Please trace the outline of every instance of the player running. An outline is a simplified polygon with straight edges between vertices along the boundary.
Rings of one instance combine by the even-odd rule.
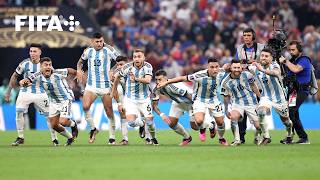
[[[120,71],[115,77],[114,84],[112,89],[112,93],[115,98],[116,94],[117,88],[121,77],[126,78],[126,85],[125,96],[123,101],[125,105],[120,105],[119,110],[124,111],[125,109],[126,116],[129,126],[134,127],[140,127],[140,137],[144,137],[144,127],[145,125],[143,120],[137,118],[137,114],[142,113],[146,120],[147,125],[152,138],[151,141],[154,145],[159,145],[155,135],[155,126],[153,118],[151,103],[149,89],[149,85],[152,79],[152,71],[153,69],[150,63],[145,62],[145,56],[143,50],[139,49],[135,49],[133,53],[133,62],[127,63]]]
[[[110,95],[111,91],[111,83],[109,77],[109,72],[111,67],[111,61],[116,59],[120,54],[112,47],[108,45],[104,46],[104,39],[101,33],[94,33],[92,40],[92,47],[85,49],[82,55],[77,64],[77,79],[82,82],[83,73],[82,68],[84,61],[87,61],[88,65],[88,76],[86,85],[83,97],[83,108],[85,115],[85,119],[88,123],[91,129],[89,139],[89,143],[93,143],[98,132],[97,128],[95,127],[94,122],[89,111],[92,104],[98,96],[101,97],[109,122],[109,137],[108,144],[114,145],[116,143],[115,138],[115,122],[112,105],[112,100]]]
[[[271,114],[271,107],[275,108],[287,130],[287,134],[286,141],[284,141],[285,145],[287,142],[288,144],[292,143],[292,123],[289,117],[288,104],[282,84],[281,72],[279,64],[273,60],[272,51],[269,49],[263,49],[260,55],[260,63],[254,62],[253,63],[254,66],[250,66],[249,68],[256,76],[260,84],[262,89],[261,98],[257,109],[257,113],[262,123],[260,124],[263,131],[264,127],[267,133],[261,143],[263,145],[270,143],[271,141],[267,128],[266,116]]]
[[[206,112],[209,111],[210,116],[215,118],[218,128],[219,139],[219,143],[223,145],[229,145],[224,137],[225,128],[224,119],[224,112],[223,108],[222,103],[218,98],[217,93],[218,88],[220,85],[221,81],[224,76],[224,72],[220,72],[220,67],[217,59],[213,58],[208,58],[207,69],[186,76],[182,76],[174,78],[162,83],[160,83],[156,86],[159,88],[165,87],[167,85],[173,83],[185,81],[190,81],[194,82],[194,99],[193,108],[194,116],[196,123],[200,129],[200,133],[199,137],[201,141],[205,141],[206,138],[205,133],[205,129],[209,127],[210,133],[210,137],[214,139],[216,132],[215,122],[213,121],[209,124],[205,123],[204,120]]]
[[[25,87],[20,87],[19,94],[16,103],[16,125],[18,136],[11,146],[17,146],[24,143],[24,113],[27,113],[29,105],[34,102],[35,107],[39,110],[41,114],[47,116],[49,111],[48,100],[47,94],[39,82],[33,82],[31,86]],[[40,57],[42,52],[40,44],[31,44],[29,50],[29,54],[30,58],[23,60],[16,69],[10,78],[9,87],[5,95],[5,100],[9,101],[12,88],[16,87],[17,79],[21,76],[25,78],[32,74],[40,71]],[[51,139],[54,146],[59,145],[57,137],[57,133],[52,129],[49,122],[47,118],[47,124],[51,134]]]
[[[24,87],[32,85],[35,82],[41,84],[49,97],[50,102],[49,105],[49,119],[50,123],[54,130],[61,134],[63,136],[67,138],[66,146],[70,146],[78,135],[77,125],[74,121],[70,120],[71,116],[71,104],[74,99],[74,95],[72,91],[67,84],[66,79],[68,75],[76,76],[76,70],[69,68],[67,69],[53,70],[51,58],[45,57],[40,60],[41,67],[41,71],[30,75],[26,78],[20,81],[19,84]],[[61,124],[66,124],[67,121],[72,130],[72,135],[68,130],[64,128]]]
[[[251,121],[255,126],[256,130],[254,141],[255,145],[259,143],[258,135],[261,133],[261,130],[258,117],[255,110],[258,103],[257,96],[260,97],[260,93],[253,76],[250,72],[246,71],[242,71],[242,67],[240,61],[232,60],[230,67],[231,73],[223,79],[222,84],[221,93],[224,97],[224,101],[227,117],[232,121],[240,121],[243,117],[244,113],[246,113]],[[239,131],[234,132],[235,140],[229,145],[236,146],[241,144],[239,135]],[[230,102],[230,96],[231,98],[231,107],[229,112],[228,110],[228,106]]]
[[[186,88],[180,88],[174,84],[169,84],[159,89],[157,88],[154,89],[152,100],[152,105],[153,109],[162,119],[165,122],[178,134],[184,137],[180,144],[181,146],[188,145],[192,141],[192,137],[189,134],[179,122],[178,124],[179,117],[185,113],[183,112],[188,112],[190,117],[190,125],[192,120],[194,121],[193,117],[192,108],[193,101],[192,100],[192,95],[187,92]],[[159,110],[158,103],[160,94],[166,96],[172,100],[171,106],[169,114],[169,118],[163,113]],[[168,81],[167,74],[164,70],[158,70],[155,74],[155,78],[157,84]]]

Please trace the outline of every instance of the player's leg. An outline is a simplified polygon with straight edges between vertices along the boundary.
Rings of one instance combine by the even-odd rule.
[[[18,146],[20,144],[24,144],[24,113],[27,113],[28,108],[30,103],[31,103],[31,99],[28,98],[24,92],[20,92],[17,98],[16,103],[16,127],[18,135],[18,136],[15,141],[10,145],[14,146]]]
[[[112,103],[112,99],[109,94],[105,94],[104,96],[103,94],[102,100],[104,107],[106,113],[108,118],[109,133],[109,137],[108,144],[112,145],[116,144],[115,137],[115,128],[116,128],[114,115],[113,110]]]
[[[126,111],[125,110],[126,115],[126,119],[130,127],[139,127],[139,134],[141,138],[144,138],[145,136],[145,132],[144,127],[145,129],[145,123],[142,118],[137,118],[137,114],[140,113],[137,106],[138,106],[137,103],[136,103],[131,100],[127,98],[124,98],[124,107]]]
[[[149,99],[144,102],[142,102],[138,103],[138,109],[140,113],[142,113],[146,120],[146,126],[147,126],[150,133],[152,139],[151,140],[153,144],[154,145],[158,145],[158,142],[156,138],[156,131],[154,122],[153,118],[151,102],[150,99]]]
[[[47,94],[43,93],[44,94],[40,94],[34,95],[34,99],[33,103],[35,104],[36,109],[38,109],[40,113],[41,114],[45,116],[48,128],[50,132],[51,136],[51,140],[54,146],[60,145],[59,144],[57,134],[57,132],[52,128],[48,118],[49,112],[49,100]]]
[[[256,106],[246,106],[245,105],[244,110],[250,120],[250,123],[254,125],[255,128],[254,139],[253,143],[259,145],[264,139],[262,141],[261,137],[262,131],[260,124],[259,118],[256,111]],[[268,130],[266,135],[265,133],[264,136],[268,136],[270,137],[266,137],[266,142],[270,143],[271,141],[270,136],[268,134]]]
[[[293,142],[293,126],[292,122],[289,117],[288,103],[279,104],[273,103],[273,106],[276,110],[279,115],[281,120],[285,127],[287,132],[286,137],[284,139],[280,140],[280,143],[285,144],[292,144]]]
[[[59,123],[60,115],[59,117],[59,113],[58,115],[50,115],[49,118],[50,123],[54,130],[56,130],[58,133],[67,138],[67,141],[65,145],[68,146],[72,144],[73,142],[73,138],[71,133]]]
[[[173,101],[171,104],[171,105],[169,113],[169,118],[170,122],[168,123],[169,127],[175,131],[175,132],[183,137],[183,139],[180,145],[188,145],[192,140],[191,136],[189,134],[185,129],[178,121],[180,116],[183,115],[184,112],[190,110],[188,109],[192,107],[187,107],[187,105],[183,104],[179,104]]]
[[[73,139],[77,138],[78,134],[78,132],[77,123],[73,120],[71,120],[72,116],[71,114],[71,110],[72,100],[67,100],[62,103],[59,103],[59,107],[57,107],[60,113],[59,123],[63,126],[71,127],[71,128]]]
[[[229,145],[233,146],[237,146],[241,144],[239,131],[238,120],[239,122],[242,118],[244,113],[244,109],[237,105],[232,105],[230,108],[231,112],[230,110],[231,129],[234,137],[234,141]]]
[[[128,143],[128,128],[127,126],[128,124],[126,120],[125,112],[119,112],[121,120],[120,121],[121,126],[122,142],[121,140],[120,145],[127,145]]]
[[[200,141],[204,142],[206,139],[206,134],[205,132],[207,127],[208,129],[209,125],[209,124],[204,122],[206,111],[207,113],[207,109],[205,103],[199,102],[201,101],[196,100],[193,105],[193,109],[195,122],[196,124],[199,128],[199,137]]]
[[[219,138],[219,143],[222,145],[227,146],[228,144],[227,140],[224,138],[225,130],[224,116],[218,116],[214,118],[216,119],[215,120],[217,125],[217,130]]]
[[[94,124],[93,118],[91,116],[90,112],[90,108],[92,104],[96,98],[97,96],[94,92],[87,90],[85,90],[83,97],[82,104],[83,102],[83,108],[85,116],[85,119],[90,127],[91,131],[90,132],[89,139],[89,143],[93,143],[95,139],[96,135],[98,132],[98,131]],[[85,87],[88,88],[88,87],[89,86]]]

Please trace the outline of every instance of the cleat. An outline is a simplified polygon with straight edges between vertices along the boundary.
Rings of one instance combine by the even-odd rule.
[[[69,138],[66,143],[65,146],[71,146],[71,145],[74,141],[74,139],[73,138]]]
[[[182,146],[185,146],[189,144],[192,140],[192,139],[191,135],[189,138],[185,139],[183,139],[181,143],[178,145]]]
[[[232,146],[237,146],[241,145],[241,141],[240,140],[236,140],[234,141],[229,145]]]
[[[73,120],[75,122],[75,126],[73,127],[71,127],[72,135],[74,139],[78,137],[78,132],[77,123]]]
[[[262,141],[259,140],[259,138],[254,138],[254,139],[253,143],[257,145],[259,145]]]
[[[293,144],[293,140],[292,137],[287,137],[281,140],[280,141],[281,144]]]
[[[111,138],[108,140],[108,144],[111,145],[116,145],[116,143],[115,139]]]
[[[140,138],[145,138],[145,122],[144,125],[140,127],[139,128],[139,134]]]
[[[266,145],[270,143],[271,143],[271,138],[263,138],[263,140],[258,144],[261,145]]]
[[[15,141],[10,145],[15,146],[17,146],[21,144],[24,144],[24,139],[19,137],[17,137]]]
[[[296,142],[294,143],[299,144],[309,144],[311,143],[307,140],[309,139],[305,139],[301,138]]]
[[[200,129],[199,138],[201,142],[204,142],[206,139],[206,132],[205,134],[206,129],[204,128],[205,129]]]
[[[152,144],[156,146],[159,145],[159,144],[156,138],[152,138],[151,140]]]
[[[93,143],[95,141],[96,135],[97,135],[99,131],[95,128],[94,129],[90,131],[89,142],[89,143]]]
[[[240,138],[241,144],[245,144],[245,139],[241,139]]]
[[[219,137],[219,143],[224,146],[228,146],[228,143],[225,138],[221,138],[221,140]]]
[[[59,141],[56,139],[55,138],[52,142],[54,146],[59,146]]]
[[[213,124],[213,128],[209,128],[210,134],[210,138],[214,138],[216,135],[217,131],[216,127],[216,123],[214,121],[210,122]]]
[[[118,143],[120,144],[118,145],[128,145],[128,141],[124,139]]]
[[[145,140],[147,145],[152,145],[151,139],[150,138],[146,138]]]

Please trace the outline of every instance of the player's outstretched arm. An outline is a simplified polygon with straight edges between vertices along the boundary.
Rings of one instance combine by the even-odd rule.
[[[70,75],[74,77],[77,77],[77,70],[76,70],[72,68],[67,68],[68,72],[68,75]]]
[[[268,75],[273,76],[280,76],[281,74],[280,68],[279,70],[278,68],[271,70],[265,69],[261,66],[262,65],[256,62],[251,63],[260,71]]]
[[[17,80],[19,75],[17,74],[19,73],[14,72],[11,77],[9,82],[9,86],[5,94],[5,98],[4,96],[6,102],[9,102],[10,100],[11,92],[14,87],[16,87]]]
[[[166,85],[179,82],[183,82],[188,81],[187,76],[179,76],[177,77],[176,77],[172,79],[168,79],[168,81],[162,83],[158,83],[157,88],[161,88],[166,86]]]
[[[77,63],[77,73],[76,77],[80,83],[81,82],[83,81],[82,76],[83,78],[83,73],[82,69],[83,65],[83,61],[82,58],[79,58],[78,62]]]
[[[251,82],[253,83],[250,83],[250,86],[252,90],[256,95],[256,96],[260,98],[261,96],[260,92],[255,82]]]
[[[154,112],[155,112],[160,116],[162,120],[168,124],[170,124],[170,120],[165,114],[161,112],[158,106],[158,100],[153,100],[152,103],[152,107]]]
[[[144,84],[150,84],[152,79],[152,76],[150,75],[145,75],[145,77],[140,78],[136,77],[132,74],[130,74],[131,79],[135,81],[137,81]]]

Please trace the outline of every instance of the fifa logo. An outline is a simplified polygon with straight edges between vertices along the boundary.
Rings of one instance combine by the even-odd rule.
[[[76,27],[80,25],[80,22],[75,20],[75,17],[71,14],[68,19],[64,19],[62,16],[54,15],[50,16],[46,15],[41,15],[35,16],[29,15],[31,16],[23,15],[16,15],[15,18],[15,31],[21,31],[21,27],[27,26],[29,27],[29,31],[63,31],[62,25],[67,26],[69,31],[74,31]]]

